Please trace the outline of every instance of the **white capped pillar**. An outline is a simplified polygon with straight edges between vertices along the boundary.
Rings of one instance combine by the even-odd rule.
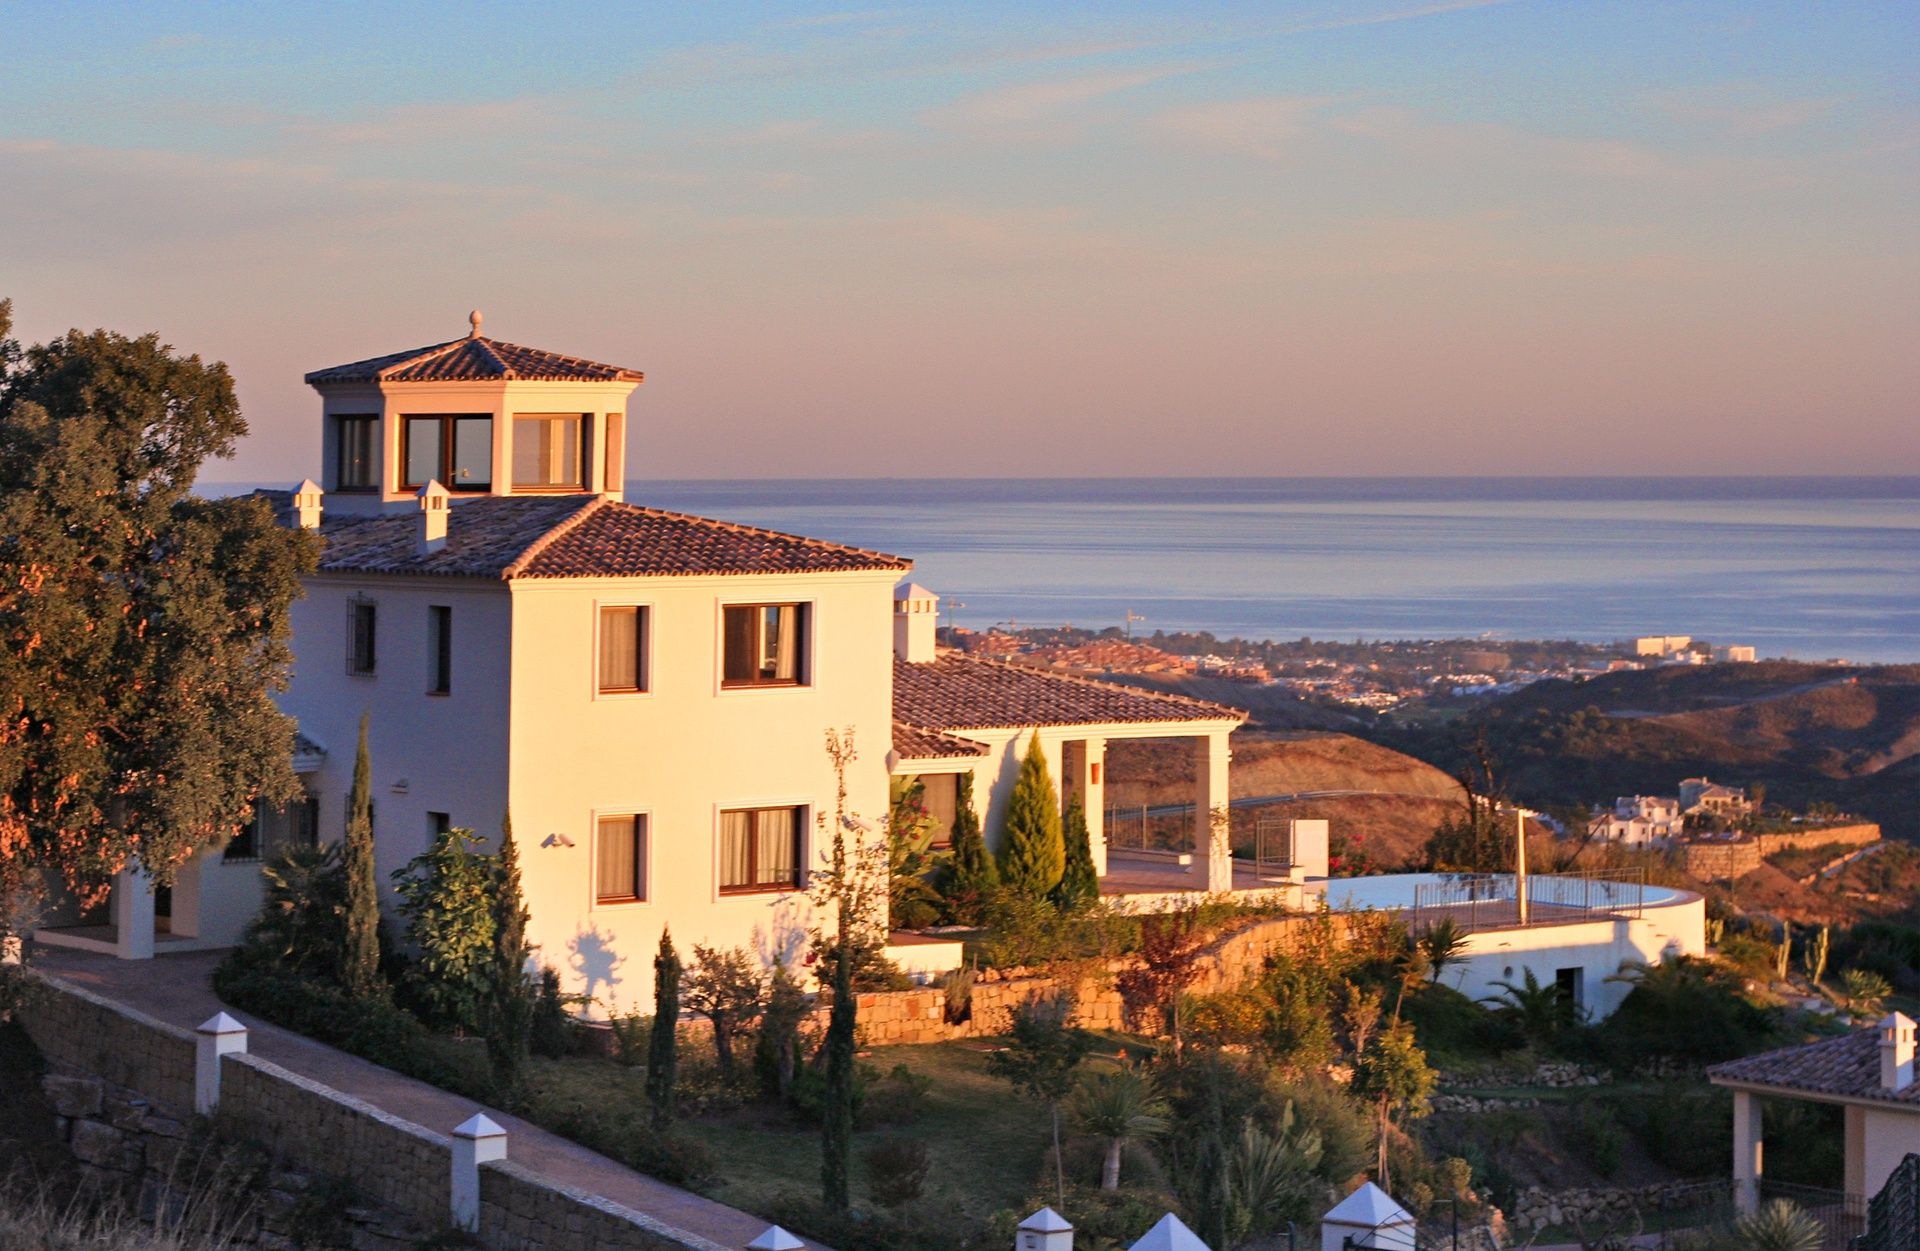
[[[121,959],[152,959],[155,953],[156,902],[151,880],[137,862],[130,861],[115,877],[111,889],[111,910],[115,932],[115,956]]]
[[[232,1054],[246,1054],[248,1047],[248,1032],[246,1027],[223,1010],[196,1028],[194,1106],[196,1115],[209,1116],[216,1110],[220,1099],[221,1075],[221,1062],[224,1056]]]
[[[1762,1116],[1758,1097],[1750,1091],[1734,1090],[1733,1095],[1733,1175],[1736,1185],[1736,1203],[1742,1213],[1757,1211],[1759,1199],[1759,1180],[1762,1175]]]
[[[479,1164],[504,1160],[507,1155],[507,1136],[505,1130],[483,1113],[477,1113],[452,1131],[450,1213],[454,1226],[469,1232],[478,1231],[481,1203]]]
[[[1070,781],[1074,791],[1081,797],[1087,823],[1092,859],[1096,875],[1104,877],[1108,870],[1108,858],[1104,824],[1104,755],[1106,742],[1105,738],[1089,738],[1078,743],[1079,750],[1071,757],[1076,772]]]
[[[1191,872],[1197,888],[1212,893],[1224,893],[1232,890],[1233,880],[1230,833],[1226,826],[1230,813],[1229,765],[1230,761],[1229,730],[1221,729],[1195,738],[1194,860]],[[1215,820],[1221,821],[1221,829],[1215,830]]]

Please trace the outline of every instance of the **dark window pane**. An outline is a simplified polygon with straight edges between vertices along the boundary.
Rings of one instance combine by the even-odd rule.
[[[415,488],[444,477],[442,432],[443,420],[437,417],[408,417],[406,423],[405,486]]]
[[[645,899],[644,818],[635,815],[600,818],[597,831],[597,875],[596,898],[602,903]]]
[[[602,607],[600,614],[599,689],[604,692],[636,691],[641,689],[642,610],[636,606]]]
[[[446,606],[429,606],[430,693],[445,694],[450,692],[452,632],[451,627],[451,608]]]
[[[748,607],[728,607],[724,614],[725,653],[723,675],[726,682],[748,683],[754,680],[757,633],[755,627],[755,609]]]
[[[491,487],[493,449],[491,418],[459,418],[452,423],[455,429],[452,461],[443,482],[450,489],[485,490]]]
[[[378,463],[375,446],[377,418],[363,414],[338,417],[338,441],[336,449],[336,489],[362,490],[378,486]]]
[[[720,887],[723,892],[788,889],[798,886],[801,876],[801,857],[804,808],[795,807],[725,811],[721,815],[720,846]]]

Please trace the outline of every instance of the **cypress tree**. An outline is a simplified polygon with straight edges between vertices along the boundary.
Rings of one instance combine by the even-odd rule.
[[[496,1083],[510,1091],[516,1084],[527,1053],[532,1011],[532,995],[526,972],[529,950],[525,935],[529,914],[524,904],[517,850],[509,813],[503,817],[500,849],[495,858],[492,909],[495,931],[487,1044]]]
[[[1063,820],[1063,837],[1065,852],[1065,865],[1063,875],[1053,895],[1055,901],[1064,911],[1078,911],[1091,905],[1097,900],[1099,892],[1098,880],[1091,853],[1090,832],[1081,795],[1076,792],[1070,799]]]
[[[835,944],[831,1005],[828,1030],[824,1041],[826,1096],[823,1110],[822,1159],[823,1202],[830,1211],[843,1213],[850,1207],[850,1183],[856,1044],[856,1005],[852,982],[852,942],[842,940]]]
[[[353,995],[363,997],[376,994],[381,988],[378,933],[379,919],[378,891],[375,867],[368,741],[369,714],[363,713],[360,723],[342,862],[345,881],[344,953],[341,962],[343,986]]]
[[[956,811],[952,827],[950,860],[946,873],[946,895],[955,920],[962,923],[977,923],[981,918],[983,904],[999,888],[1000,880],[996,863],[985,842],[973,800],[973,773],[959,774]]]
[[[1022,763],[1008,804],[998,866],[1002,883],[1009,889],[1034,897],[1047,896],[1061,880],[1065,867],[1065,850],[1060,814],[1047,764],[1036,730]]]
[[[655,1011],[649,1041],[646,1093],[652,1109],[652,1123],[656,1129],[664,1129],[674,1120],[677,1076],[677,1024],[680,1013],[679,983],[683,968],[672,941],[669,929],[664,928],[655,960]]]

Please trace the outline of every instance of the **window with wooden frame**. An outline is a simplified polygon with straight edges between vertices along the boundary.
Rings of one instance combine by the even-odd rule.
[[[450,693],[451,673],[452,619],[451,606],[429,605],[428,638],[428,694],[445,695]]]
[[[400,490],[416,490],[435,479],[451,492],[484,492],[492,489],[493,417],[485,414],[461,414],[457,415],[410,415],[403,418],[402,477]]]
[[[349,603],[347,618],[347,671],[352,675],[369,676],[375,674],[377,659],[377,605],[371,600],[354,600]]]
[[[602,694],[629,694],[643,692],[646,688],[645,656],[647,613],[645,607],[634,605],[605,605],[600,607],[598,616],[597,689]]]
[[[602,816],[597,820],[595,898],[598,905],[643,902],[647,897],[646,817],[638,814]]]
[[[380,478],[380,461],[378,439],[379,418],[374,414],[348,414],[335,417],[335,481],[332,489],[344,492],[365,492],[378,490]]]
[[[803,653],[807,645],[808,605],[800,603],[725,606],[723,613],[723,687],[787,686],[805,685],[808,681]]]
[[[223,852],[223,862],[243,862],[269,859],[285,846],[316,846],[318,826],[318,797],[308,794],[282,808],[256,804],[247,822],[228,843]]]
[[[723,811],[720,815],[719,886],[722,893],[747,893],[792,890],[801,886],[806,808],[800,805]]]
[[[512,478],[515,491],[578,490],[585,488],[591,455],[591,425],[589,417],[583,414],[516,414],[513,418]]]
[[[603,416],[605,455],[603,491],[620,492],[624,487],[624,414],[610,413]]]

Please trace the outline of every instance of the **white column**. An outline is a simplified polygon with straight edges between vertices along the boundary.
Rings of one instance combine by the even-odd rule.
[[[1081,798],[1085,812],[1094,867],[1097,875],[1104,876],[1108,868],[1107,846],[1104,828],[1104,739],[1090,738],[1082,742],[1074,785]]]
[[[131,862],[115,876],[111,889],[111,910],[116,933],[115,953],[118,958],[131,960],[150,959],[155,955],[155,899],[150,878],[136,863]]]
[[[1843,1138],[1844,1188],[1847,1195],[1868,1197],[1866,1174],[1865,1130],[1865,1109],[1850,1104],[1844,1106]]]
[[[450,1199],[450,1214],[455,1227],[475,1233],[479,1226],[481,1199],[479,1164],[506,1159],[507,1153],[506,1131],[483,1113],[477,1113],[452,1131],[452,1149]]]
[[[1217,836],[1213,826],[1216,816],[1226,821],[1230,799],[1228,730],[1220,730],[1195,738],[1194,862],[1192,871],[1195,887],[1213,893],[1230,892],[1233,882],[1230,840],[1224,827]]]
[[[1740,1211],[1748,1213],[1758,1210],[1758,1185],[1762,1172],[1762,1117],[1758,1097],[1751,1092],[1736,1090],[1734,1094],[1733,1142],[1734,1146],[1733,1175],[1736,1185],[1736,1201]]]
[[[245,1054],[248,1049],[248,1032],[245,1026],[223,1011],[198,1026],[196,1031],[195,1061],[194,1108],[196,1115],[209,1116],[217,1109],[220,1098],[222,1057],[232,1054]]]

